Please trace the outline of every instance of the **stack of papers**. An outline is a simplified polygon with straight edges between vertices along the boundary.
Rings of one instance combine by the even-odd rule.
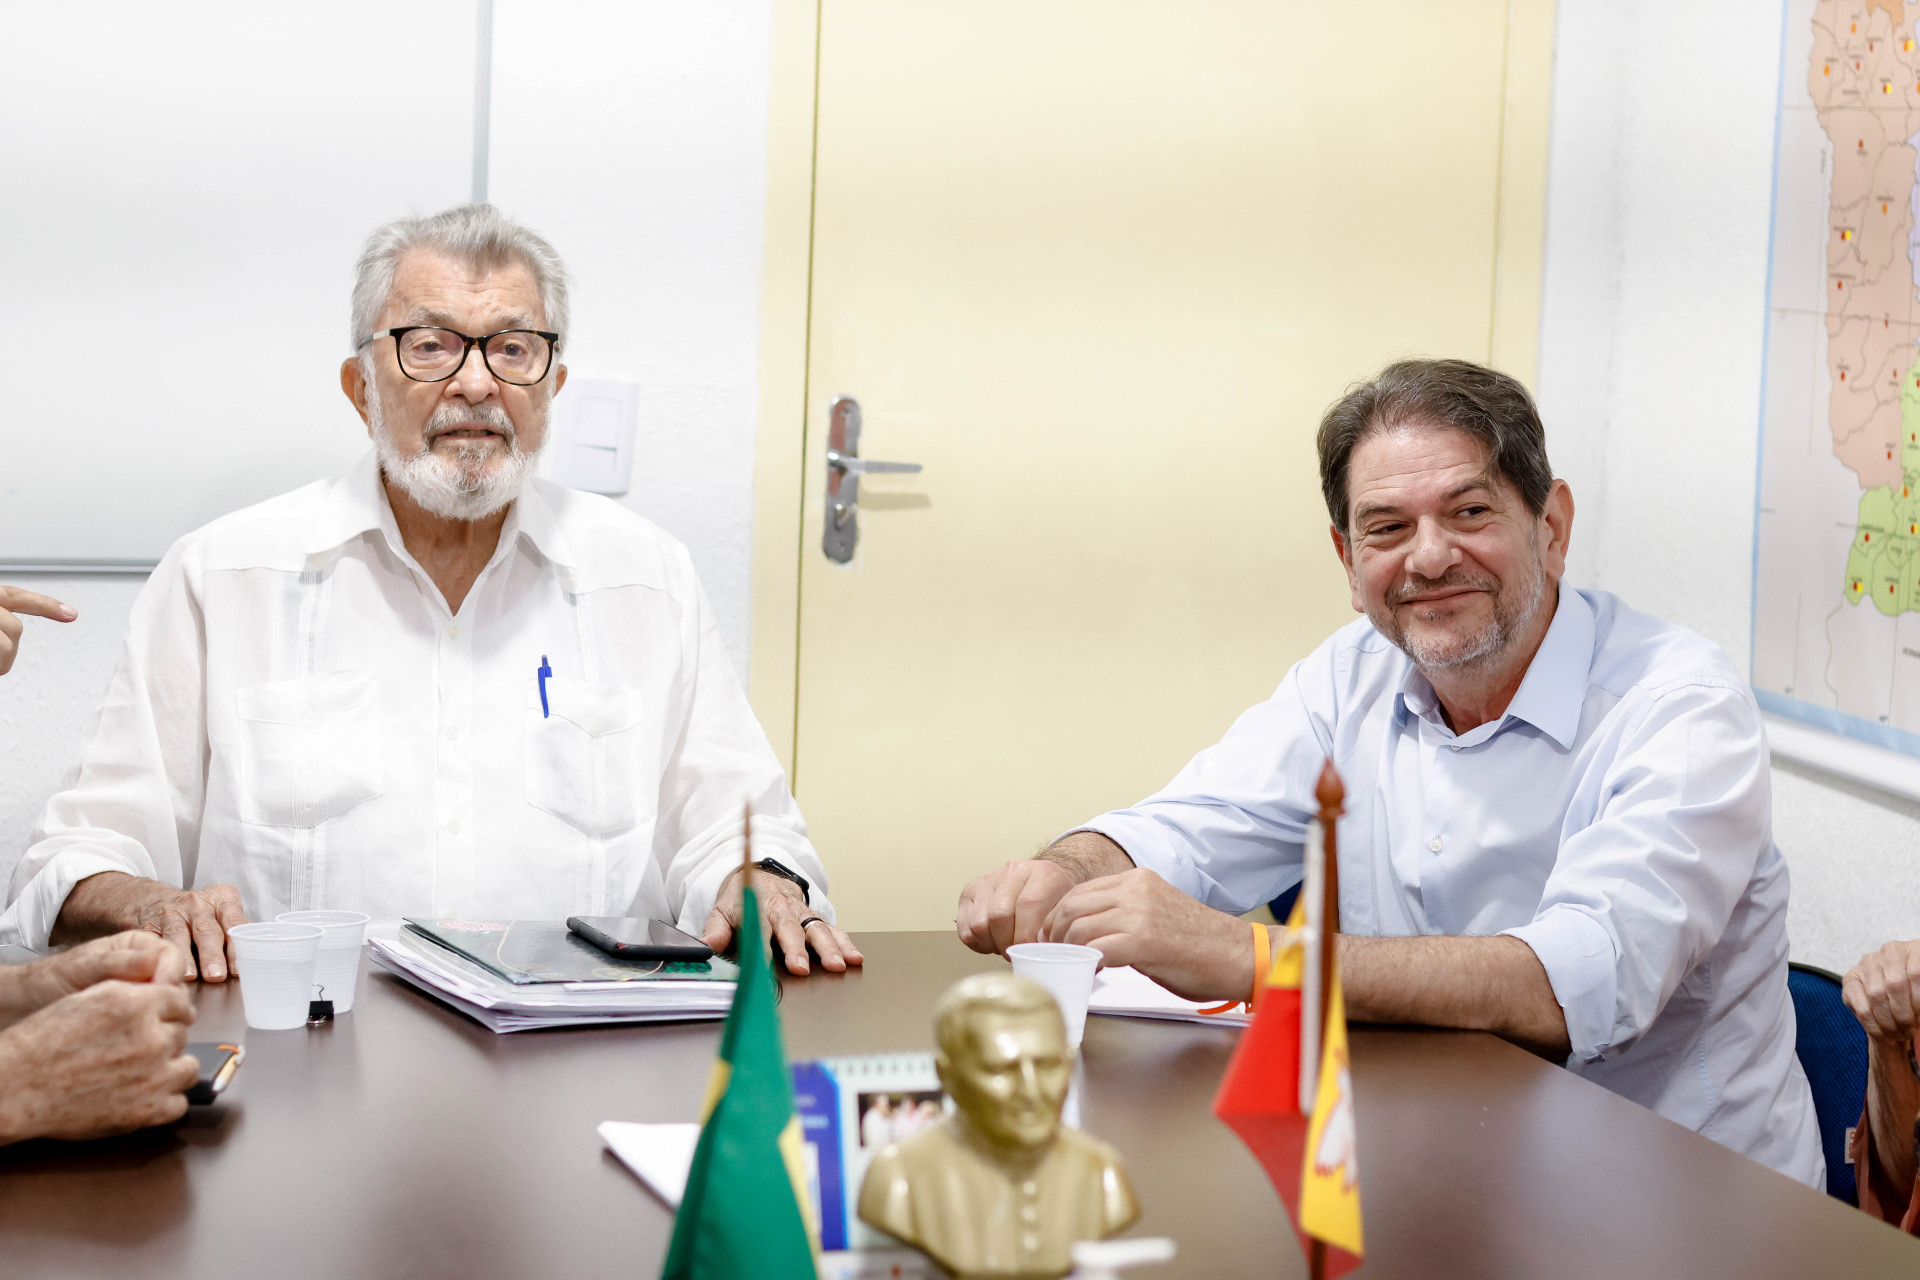
[[[557,982],[515,983],[416,933],[404,932],[392,939],[369,937],[366,942],[374,961],[403,980],[454,1007],[498,1033],[563,1026],[723,1018],[730,1008],[737,983],[724,978]]]
[[[1242,1001],[1216,1002],[1195,1002],[1179,997],[1131,967],[1104,968],[1096,974],[1094,987],[1089,1003],[1089,1013],[1243,1027],[1251,1021],[1251,1007]]]

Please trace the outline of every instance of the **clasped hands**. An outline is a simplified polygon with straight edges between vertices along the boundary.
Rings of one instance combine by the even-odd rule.
[[[198,1079],[198,1060],[183,1052],[194,1013],[184,983],[182,953],[153,933],[128,932],[101,938],[26,966],[0,969],[0,1078],[0,1144],[36,1137],[85,1140],[178,1120],[187,1110],[186,1092]]]
[[[1121,861],[1084,869],[1108,872],[1080,880],[1066,865],[1043,858],[1012,861],[966,886],[955,923],[962,942],[977,952],[1003,954],[1010,945],[1044,940],[1091,946],[1101,951],[1106,966],[1131,966],[1183,998],[1200,1001],[1245,1000],[1252,990],[1254,963],[1253,938],[1246,922],[1197,902],[1151,870],[1135,867],[1117,847],[1102,840]]]

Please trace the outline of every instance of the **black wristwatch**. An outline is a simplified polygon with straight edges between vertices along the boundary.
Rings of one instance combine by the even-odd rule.
[[[803,903],[810,905],[810,886],[808,881],[799,874],[769,857],[756,862],[754,866],[766,873],[788,880],[800,888],[803,898]]]

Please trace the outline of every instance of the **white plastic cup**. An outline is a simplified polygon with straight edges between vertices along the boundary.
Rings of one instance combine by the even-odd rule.
[[[315,968],[323,929],[315,924],[262,922],[235,926],[227,932],[235,950],[247,1026],[256,1029],[293,1029],[307,1023]]]
[[[352,1008],[365,932],[371,917],[364,913],[340,910],[286,911],[276,916],[276,922],[316,925],[323,929],[314,974],[313,1000],[331,1000],[335,1014],[347,1013]]]
[[[1096,971],[1103,955],[1096,948],[1074,944],[1034,942],[1013,945],[1006,951],[1016,975],[1033,981],[1044,987],[1054,996],[1063,1016],[1069,1048],[1077,1051],[1081,1043]]]

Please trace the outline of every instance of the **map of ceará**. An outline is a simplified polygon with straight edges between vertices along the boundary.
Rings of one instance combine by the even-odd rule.
[[[1920,175],[1920,7],[1900,0],[1788,0],[1777,139],[1756,542],[1753,683],[1765,709],[1900,750],[1920,755]]]

